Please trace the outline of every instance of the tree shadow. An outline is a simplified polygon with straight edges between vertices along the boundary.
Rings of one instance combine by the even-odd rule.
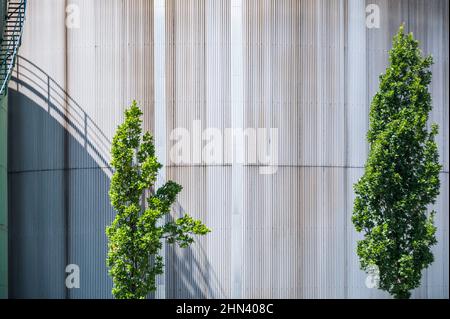
[[[180,248],[175,245],[170,245],[166,244],[166,256],[165,260],[166,266],[166,298],[172,298],[194,299],[217,298],[226,298],[228,297],[216,273],[208,260],[206,251],[201,243],[201,238],[196,237],[193,245],[186,248]],[[178,217],[182,216],[186,213],[184,208],[177,202],[174,206],[173,210],[173,215],[168,216],[170,221],[174,220],[174,214]]]
[[[87,113],[58,83],[43,70],[28,59],[19,56],[9,89],[9,125],[8,129],[9,195],[9,297],[14,298],[111,298],[112,281],[108,275],[106,266],[107,242],[104,228],[112,222],[114,215],[108,196],[109,186],[112,170],[109,164],[111,142]],[[198,244],[195,255],[192,248],[182,249],[167,247],[166,272],[168,280],[165,295],[170,298],[202,298],[225,295],[216,289],[220,285],[208,262],[205,251]],[[66,264],[78,264],[80,271],[80,289],[66,289],[65,281],[67,274],[65,270]],[[178,201],[174,211],[185,212]],[[193,272],[201,275],[196,277],[200,283],[191,276]]]

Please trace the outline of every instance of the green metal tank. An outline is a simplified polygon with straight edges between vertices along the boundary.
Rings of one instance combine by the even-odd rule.
[[[7,94],[1,94],[0,97],[0,299],[7,298],[8,287],[7,284],[7,266],[8,262],[7,247],[7,171]],[[7,0],[0,0],[0,38],[2,38],[3,32]]]
[[[6,166],[7,162],[7,95],[2,95],[0,98],[0,298],[7,298],[7,170]]]

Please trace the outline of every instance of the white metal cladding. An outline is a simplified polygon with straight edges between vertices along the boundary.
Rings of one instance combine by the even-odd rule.
[[[165,36],[165,118],[154,118],[154,99],[161,102],[161,95],[155,96],[162,70],[153,66],[157,58],[153,50],[154,2],[141,0],[103,0],[89,1],[29,0],[27,18],[19,65],[13,75],[9,101],[9,143],[10,267],[10,297],[110,297],[111,282],[104,266],[106,247],[104,228],[113,217],[107,194],[110,172],[108,168],[110,140],[126,106],[135,98],[144,106],[146,128],[153,131],[155,126],[166,130],[166,144],[158,136],[158,142],[167,147],[166,176],[184,185],[173,215],[185,212],[202,219],[213,231],[188,249],[167,247],[165,293],[157,296],[176,297],[321,298],[386,298],[387,294],[366,287],[355,251],[357,235],[350,220],[354,196],[352,186],[362,174],[368,147],[365,141],[370,100],[378,87],[378,77],[387,66],[387,51],[401,22],[420,40],[424,53],[432,53],[434,58],[432,92],[434,108],[430,119],[440,125],[439,143],[440,159],[444,166],[441,176],[441,193],[435,205],[438,243],[434,248],[435,262],[424,273],[422,286],[412,294],[417,298],[448,297],[448,25],[448,0],[361,1],[357,0],[165,0],[164,35],[158,33],[158,43]],[[216,127],[222,130],[242,122],[244,127],[279,128],[279,167],[274,175],[260,175],[258,165],[243,165],[241,172],[231,165],[207,165],[201,160],[196,164],[179,166],[169,161],[170,134],[174,128],[183,127],[193,132],[193,120],[201,120],[202,128]],[[64,267],[67,262],[81,265],[81,288],[69,292],[64,289]],[[66,4],[78,4],[80,11],[80,29],[65,29],[64,22]],[[366,5],[374,3],[380,7],[380,29],[370,29],[365,27]],[[243,77],[242,118],[235,114],[239,72]],[[239,8],[242,21],[242,37],[233,33],[233,8]],[[232,210],[236,201],[242,205],[242,223],[233,223]],[[239,47],[242,51],[241,70],[233,70],[232,65],[239,65]],[[236,180],[241,181],[242,194],[236,191]],[[242,233],[242,240],[232,240],[231,235]],[[37,265],[35,270],[29,272],[29,264]]]
[[[165,0],[154,0],[154,25],[153,29],[154,35],[154,89],[155,87],[154,96],[155,101],[154,106],[154,118],[163,120],[155,120],[154,138],[155,146],[155,153],[158,159],[162,163],[166,163],[166,123],[166,93],[166,65],[165,60],[166,44],[165,31],[166,25],[165,21],[166,15],[165,4]],[[158,276],[156,297],[161,299],[165,298],[165,274]],[[156,187],[161,187],[165,182],[167,177],[165,165],[160,170],[157,179]],[[166,248],[164,245],[161,251],[161,257],[165,260],[166,252]],[[161,223],[166,222],[163,219]]]
[[[448,90],[443,88],[448,79],[448,48],[446,44],[448,20],[445,1],[400,1],[395,4],[391,2],[337,1],[297,1],[243,0],[242,4],[244,61],[244,127],[275,127],[279,129],[279,170],[272,176],[259,175],[257,166],[244,166],[243,242],[241,247],[233,247],[234,241],[227,236],[233,233],[232,206],[226,213],[227,228],[222,241],[229,241],[230,249],[243,250],[240,274],[233,272],[232,252],[214,247],[215,234],[199,239],[200,247],[195,246],[187,253],[175,248],[168,260],[168,297],[229,297],[242,293],[243,297],[343,298],[388,297],[385,293],[365,287],[365,274],[360,270],[355,248],[360,235],[355,232],[350,220],[354,196],[352,186],[362,174],[368,148],[364,138],[368,127],[368,110],[371,99],[378,86],[378,76],[387,66],[387,51],[401,22],[423,43],[425,53],[432,52],[435,57],[432,89],[434,105],[432,119],[438,121],[442,132],[439,138],[441,160],[444,164],[441,193],[436,205],[439,244],[434,248],[436,261],[424,274],[423,286],[413,293],[414,297],[448,297],[448,285],[448,125],[445,116],[435,116],[442,113],[448,114]],[[171,72],[168,76],[169,98],[168,132],[175,127],[191,127],[193,120],[200,119],[204,127],[215,126],[220,128],[233,126],[233,96],[235,91],[233,74],[227,74],[233,67],[233,56],[239,54],[228,34],[219,32],[212,40],[207,36],[219,30],[231,30],[233,1],[168,1],[171,31],[167,30],[169,42],[166,62]],[[206,217],[207,224],[223,208],[217,199],[218,183],[215,171],[223,171],[231,181],[240,176],[226,166],[190,166],[176,167],[170,166],[169,176],[186,186],[182,201],[183,210]],[[200,271],[204,250],[209,261],[221,261],[208,265],[217,278],[230,278],[215,291],[208,284],[209,277]],[[377,3],[381,10],[380,29],[366,29],[366,4]],[[179,254],[192,275],[180,276]],[[217,100],[231,100],[231,104],[210,103]],[[232,84],[216,88],[219,81]],[[234,182],[229,193],[231,206]],[[237,277],[242,287],[233,285]],[[219,53],[221,57],[219,64],[215,58]]]
[[[105,226],[110,224],[114,215],[108,197],[110,170],[108,166],[110,142],[117,126],[123,119],[124,108],[135,98],[144,109],[144,124],[146,129],[153,131],[153,10],[153,2],[146,0],[113,1],[109,0],[84,1],[30,0],[28,8],[26,26],[28,30],[24,36],[18,66],[13,73],[13,80],[10,86],[10,138],[9,148],[11,152],[9,169],[11,225],[10,248],[10,297],[111,298],[111,281],[108,276],[105,261],[107,249],[106,245]],[[65,290],[65,266],[71,262],[80,266],[80,289]],[[79,28],[65,28],[66,8],[73,10],[70,4],[76,5],[79,11]]]
[[[233,125],[232,119],[230,86],[231,68],[231,59],[230,52],[231,34],[230,20],[231,8],[230,1],[192,1],[178,0],[166,2],[167,84],[167,130],[169,134],[174,128],[183,127],[192,132],[193,120],[201,120],[202,128],[215,127],[222,130]],[[231,262],[232,254],[232,166],[203,166],[199,163],[191,166],[178,167],[169,162],[168,178],[178,181],[184,188],[179,198],[180,205],[176,208],[176,212],[183,211],[202,218],[215,234],[202,237],[195,246],[187,250],[182,250],[169,247],[166,262],[166,296],[170,298],[185,297],[205,297],[226,298],[232,296],[233,275]],[[174,143],[169,140],[168,149]]]

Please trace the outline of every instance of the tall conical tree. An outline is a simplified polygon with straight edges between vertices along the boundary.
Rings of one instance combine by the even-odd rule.
[[[427,206],[435,202],[440,187],[439,174],[441,167],[438,161],[438,150],[434,138],[438,131],[438,126],[434,124],[427,130],[427,122],[432,106],[428,87],[431,81],[432,56],[422,57],[418,42],[413,37],[412,33],[405,35],[403,24],[393,41],[393,46],[389,53],[389,65],[385,74],[380,76],[379,90],[373,98],[370,111],[370,125],[367,137],[370,149],[363,176],[354,186],[356,195],[352,219],[357,231],[364,233],[364,238],[358,242],[357,253],[360,259],[362,269],[367,271],[377,265],[379,272],[379,288],[388,292],[396,298],[410,298],[410,290],[419,287],[421,279],[421,272],[433,262],[433,255],[430,247],[436,243],[435,233],[437,228],[433,225],[434,210],[428,214]]]
[[[115,218],[111,225],[105,230],[109,241],[107,263],[114,286],[112,292],[115,297],[121,299],[139,299],[144,298],[152,291],[156,289],[155,280],[156,276],[163,273],[163,262],[160,252],[162,245],[162,240],[166,239],[170,243],[177,243],[182,247],[188,247],[193,241],[192,234],[203,235],[210,231],[201,221],[195,220],[188,215],[173,221],[163,224],[163,217],[170,213],[170,209],[182,187],[174,182],[170,181],[158,189],[154,189],[157,173],[162,166],[157,160],[152,136],[147,132],[142,137],[141,118],[142,112],[134,100],[132,106],[125,111],[125,122],[118,127],[112,143],[112,159],[111,164],[114,170],[109,193],[112,205],[116,212]],[[153,191],[152,195],[145,197],[145,190]],[[143,207],[144,198],[147,202],[147,207]]]

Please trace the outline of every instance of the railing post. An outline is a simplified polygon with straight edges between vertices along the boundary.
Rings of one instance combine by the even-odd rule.
[[[49,75],[47,75],[47,100],[48,110],[48,114],[50,114],[51,106],[51,101],[50,84],[50,80],[51,80]]]

